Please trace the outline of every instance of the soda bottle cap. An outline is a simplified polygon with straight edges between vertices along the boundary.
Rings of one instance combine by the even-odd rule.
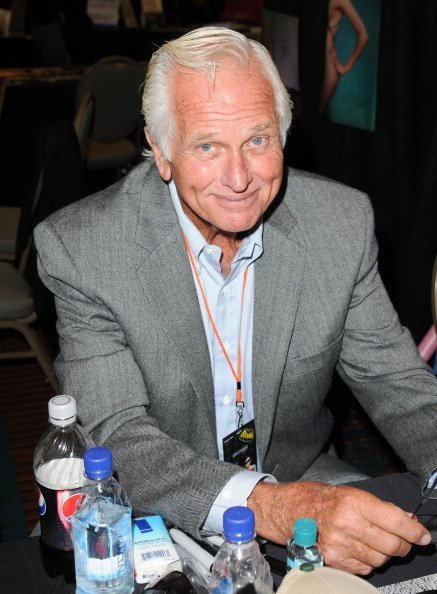
[[[296,520],[294,524],[294,537],[293,535],[294,542],[300,546],[306,546],[304,547],[312,546],[316,543],[317,537],[317,524],[313,519],[309,518],[301,518]]]
[[[76,421],[77,408],[75,399],[71,396],[67,395],[59,395],[50,399],[48,406],[49,416],[49,422],[55,426],[64,427],[70,425]]]
[[[231,542],[243,543],[253,539],[255,535],[255,519],[253,511],[249,508],[241,506],[235,506],[229,508],[225,511],[223,516],[224,538]]]
[[[112,457],[112,453],[110,449],[103,447],[95,447],[87,450],[84,455],[84,472],[85,476],[91,479],[96,480],[104,479],[112,474],[113,470]]]

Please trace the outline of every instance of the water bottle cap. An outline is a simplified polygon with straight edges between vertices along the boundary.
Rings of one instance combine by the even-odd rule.
[[[316,543],[317,537],[317,524],[313,519],[309,518],[301,518],[296,520],[294,524],[294,537],[293,535],[294,542],[300,546],[312,546]]]
[[[86,477],[95,480],[103,479],[111,475],[113,471],[112,456],[112,452],[108,448],[102,447],[95,447],[87,450],[84,455],[84,473]]]
[[[249,508],[241,506],[235,506],[227,509],[224,513],[223,518],[224,537],[227,541],[242,543],[253,539],[255,535],[255,520],[253,511]]]
[[[77,408],[75,399],[71,396],[67,395],[59,395],[50,399],[48,406],[49,416],[49,422],[55,426],[64,427],[70,425],[76,421]]]

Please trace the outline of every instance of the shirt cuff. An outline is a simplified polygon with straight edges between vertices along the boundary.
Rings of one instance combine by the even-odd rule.
[[[271,475],[263,473],[243,470],[232,477],[226,484],[217,496],[211,507],[203,527],[205,530],[219,534],[223,534],[223,513],[227,508],[235,506],[247,506],[247,500],[257,483],[262,480],[269,482],[276,482],[276,479]]]

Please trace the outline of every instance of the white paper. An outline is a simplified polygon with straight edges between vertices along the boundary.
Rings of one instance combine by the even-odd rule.
[[[88,0],[87,7],[87,13],[88,15],[95,25],[108,26],[116,26],[118,25],[121,0]]]

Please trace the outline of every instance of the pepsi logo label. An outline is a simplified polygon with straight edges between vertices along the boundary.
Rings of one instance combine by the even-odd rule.
[[[38,487],[37,490],[37,500],[39,512],[40,516],[42,516],[46,513],[47,509],[46,502],[44,497],[40,489]]]
[[[62,503],[61,510],[62,516],[69,522],[71,522],[71,519],[75,511],[82,496],[82,493],[75,493],[69,497]]]

